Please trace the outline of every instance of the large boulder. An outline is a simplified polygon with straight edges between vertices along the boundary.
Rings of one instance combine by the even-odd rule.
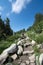
[[[0,64],[3,64],[6,60],[8,56],[9,56],[7,52],[6,53],[2,53],[0,56]]]
[[[39,58],[39,61],[40,65],[43,65],[43,53],[42,53]]]
[[[15,44],[12,44],[11,46],[3,51],[3,53],[7,53],[6,52],[9,54],[11,54],[17,52],[18,48],[19,47]]]
[[[17,54],[20,55],[23,53],[23,49],[22,46],[18,46],[18,49]]]

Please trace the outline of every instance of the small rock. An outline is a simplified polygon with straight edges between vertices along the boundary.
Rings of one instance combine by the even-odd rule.
[[[34,50],[30,51],[25,51],[24,50],[23,55],[32,54],[34,53]]]
[[[19,65],[26,65],[26,63],[22,63]]]
[[[21,58],[18,62],[18,65],[20,65],[22,61]]]
[[[17,58],[17,55],[15,54],[10,57],[14,60],[18,59]]]
[[[41,45],[41,49],[43,49],[43,42]]]
[[[27,35],[26,40],[26,41],[30,40],[30,39]]]
[[[39,50],[41,48],[41,44],[38,44],[37,47]]]
[[[29,65],[30,62],[28,61],[26,61],[26,65]]]
[[[22,40],[18,41],[17,45],[20,46],[18,45],[23,46],[25,42],[25,41],[23,38]]]
[[[43,49],[38,50],[41,52],[39,53],[43,53]]]
[[[31,43],[32,45],[33,47],[36,43],[33,39]]]
[[[8,63],[5,65],[14,65],[12,63]]]
[[[33,62],[31,63],[35,62],[35,54],[33,54],[33,55],[29,57],[30,62]]]
[[[35,65],[35,63],[30,63],[30,65]]]
[[[26,44],[25,42],[24,47],[27,47],[31,45],[31,43],[29,42],[27,43]]]
[[[17,45],[22,45],[22,41],[20,41],[22,40],[18,41]]]

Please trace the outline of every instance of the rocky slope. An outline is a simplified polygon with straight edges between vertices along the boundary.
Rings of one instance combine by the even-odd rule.
[[[40,65],[43,65],[43,44],[38,44],[33,40],[32,40],[28,37],[26,35],[26,37],[22,39],[18,39],[18,40],[17,44],[13,43],[10,47],[4,50],[0,56],[0,65],[4,65],[2,64],[7,65],[38,65],[40,62]],[[36,56],[35,52],[33,48],[34,47],[35,47],[36,45],[39,50],[39,52],[41,52],[40,56]],[[39,63],[38,64],[38,62],[39,62]]]

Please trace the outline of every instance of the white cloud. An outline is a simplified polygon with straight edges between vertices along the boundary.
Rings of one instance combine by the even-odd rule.
[[[25,8],[27,4],[31,2],[31,0],[17,0],[14,2],[12,2],[12,12],[19,13]]]
[[[1,5],[0,7],[0,11],[3,11],[3,7]]]

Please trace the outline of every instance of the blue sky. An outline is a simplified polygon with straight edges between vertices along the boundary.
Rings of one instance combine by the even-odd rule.
[[[4,20],[5,19],[6,19],[7,16],[10,20],[10,25],[13,30],[13,31],[17,31],[22,29],[25,28],[26,29],[34,23],[35,18],[34,17],[36,13],[43,13],[43,0],[0,0],[0,14]]]

